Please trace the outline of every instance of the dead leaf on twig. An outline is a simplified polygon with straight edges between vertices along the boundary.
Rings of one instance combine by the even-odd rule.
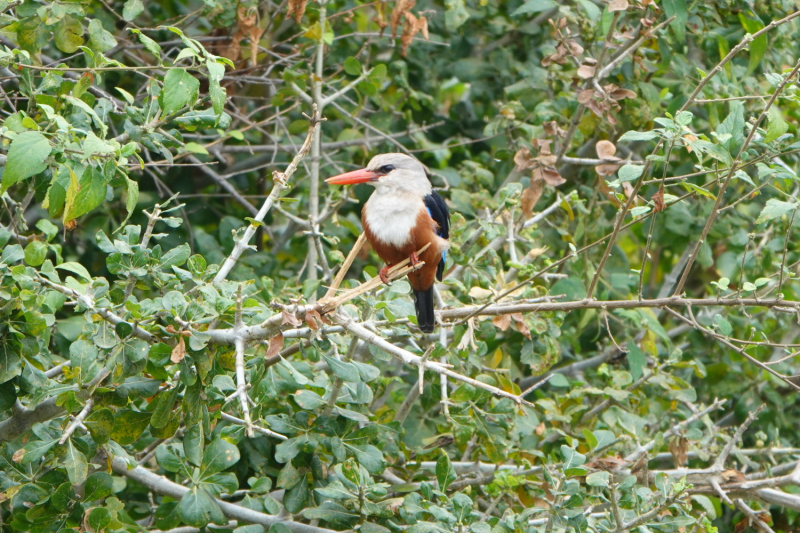
[[[658,191],[652,196],[651,200],[653,201],[654,207],[653,206],[654,214],[664,210],[666,206],[664,199],[664,188],[662,184]]]
[[[733,469],[727,469],[721,473],[721,477],[725,483],[742,483],[746,481],[746,478],[743,472]]]
[[[303,322],[296,316],[285,309],[282,309],[282,325],[290,325],[294,327],[300,326]]]
[[[397,37],[397,30],[405,13],[409,12],[414,6],[417,0],[397,0],[390,16],[390,25],[392,29],[392,37],[393,39]]]
[[[288,6],[287,17],[294,15],[296,23],[300,23],[306,9],[307,1],[309,0],[288,0]]]
[[[427,41],[429,38],[427,20],[425,16],[420,16],[418,17],[409,11],[404,13],[406,21],[401,39],[401,55],[405,57],[414,37],[417,33],[421,33]]]
[[[506,331],[510,327],[511,319],[510,315],[499,315],[492,318],[492,322],[494,326],[502,331]]]
[[[316,331],[323,323],[322,317],[316,309],[311,309],[306,312],[304,319],[309,328]]]
[[[185,358],[186,354],[186,348],[184,338],[182,334],[179,338],[178,342],[171,352],[170,361],[176,364],[181,362]]]
[[[628,0],[611,0],[608,7],[609,12],[621,11],[625,11],[629,6]]]
[[[269,344],[267,352],[265,358],[269,359],[273,357],[279,353],[282,348],[284,344],[284,339],[283,335],[279,333],[278,335],[269,340]]]
[[[678,468],[685,465],[688,459],[689,440],[682,436],[677,436],[671,440],[668,446],[669,451],[673,458],[676,468]]]
[[[532,337],[529,329],[527,325],[524,320],[522,313],[515,313],[510,316],[514,321],[515,328],[525,337],[530,340]]]
[[[596,145],[596,152],[599,159],[607,161],[620,161],[620,158],[615,155],[617,149],[613,142],[606,140],[600,140]],[[601,176],[610,176],[614,174],[621,165],[615,164],[603,164],[595,167],[596,172]]]
[[[241,4],[237,10],[237,19],[238,27],[236,33],[233,35],[232,40],[224,55],[233,61],[237,61],[241,54],[241,46],[240,41],[245,38],[248,38],[250,42],[250,62],[252,66],[256,65],[258,50],[258,44],[263,31],[259,26],[259,14],[256,8],[247,8]],[[302,0],[304,6],[307,0]],[[291,11],[292,2],[289,3]]]
[[[523,192],[521,198],[521,207],[525,220],[529,219],[536,204],[543,194],[544,188],[544,180],[531,180],[530,185]]]

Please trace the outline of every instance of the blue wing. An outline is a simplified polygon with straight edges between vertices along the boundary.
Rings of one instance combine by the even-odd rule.
[[[424,197],[424,203],[430,216],[439,226],[437,233],[442,239],[449,239],[450,217],[448,207],[442,198],[435,192],[430,192],[432,193]],[[443,251],[440,263],[437,267],[437,278],[440,282],[442,280],[446,259],[446,251]]]

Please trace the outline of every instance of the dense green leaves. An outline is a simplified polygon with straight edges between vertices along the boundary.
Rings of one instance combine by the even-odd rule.
[[[722,490],[746,477],[766,486],[793,468],[798,409],[791,401],[797,374],[797,247],[798,91],[789,69],[797,61],[796,22],[776,23],[795,8],[787,3],[499,0],[278,2],[271,5],[213,0],[190,4],[115,0],[97,3],[44,1],[1,4],[3,86],[0,233],[0,502],[1,523],[15,531],[170,531],[229,523],[228,505],[240,506],[275,533],[315,531],[510,533],[619,530],[706,531],[742,529],[748,519],[707,484],[709,468],[740,423],[763,402],[767,407],[747,429],[719,475]],[[407,151],[419,158],[451,213],[450,246],[437,296],[437,333],[426,337],[416,329],[409,279],[378,286],[323,314],[318,304],[362,231],[361,208],[374,187],[334,188],[323,183],[328,176],[366,166],[376,153]],[[737,484],[737,493],[778,533],[796,527],[794,512]],[[356,256],[336,296],[375,276],[383,262],[365,246]],[[295,159],[306,138],[314,100],[323,114],[307,156]],[[449,377],[409,363],[410,353],[449,370]],[[268,529],[241,519],[225,529],[246,533]],[[786,502],[795,488],[782,478],[771,487]],[[339,324],[349,318],[365,327],[359,340]]]

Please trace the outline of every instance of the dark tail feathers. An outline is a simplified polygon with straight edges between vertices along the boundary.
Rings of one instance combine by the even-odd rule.
[[[434,315],[434,289],[432,285],[429,289],[422,291],[414,290],[414,295],[416,314],[418,321],[418,325],[421,330],[426,333],[430,333],[434,331],[435,320]]]

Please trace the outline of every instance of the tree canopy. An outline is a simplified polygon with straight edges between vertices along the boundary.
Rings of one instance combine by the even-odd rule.
[[[173,0],[0,0],[0,527],[3,531],[58,532],[172,531],[434,533],[789,531],[800,525],[800,262],[798,92],[800,11],[792,0],[691,2],[683,0]],[[453,215],[444,281],[438,284],[436,333],[419,332],[406,274],[415,266],[399,264],[385,286],[376,274],[383,265],[363,241],[360,213],[370,187],[328,188],[324,178],[363,167],[373,155],[406,152],[422,161]]]

